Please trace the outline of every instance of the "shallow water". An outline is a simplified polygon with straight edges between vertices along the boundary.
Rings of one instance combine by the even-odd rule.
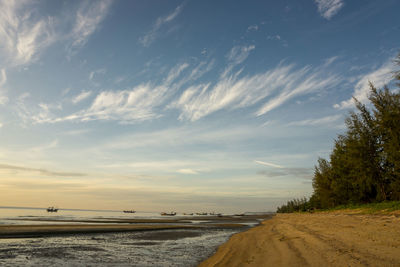
[[[230,236],[239,231],[235,229],[196,229],[194,230],[172,230],[116,233],[94,234],[75,235],[37,238],[0,239],[0,261],[2,266],[195,266],[200,262],[212,255],[218,246],[228,240]]]
[[[199,229],[180,229],[152,231],[65,235],[31,238],[18,238],[0,239],[0,266],[7,266],[186,266],[195,266],[213,254],[217,247],[228,240],[231,235],[244,230],[249,227],[232,229],[214,228],[207,227]],[[132,214],[126,214],[121,211],[60,210],[56,213],[49,213],[44,209],[34,209],[8,208],[0,207],[0,224],[55,224],[59,223],[66,224],[63,220],[70,220],[76,225],[81,220],[132,219],[172,219],[187,218],[190,223],[195,225],[213,223],[213,221],[199,216],[199,220],[195,220],[196,216],[182,216],[166,217],[154,212],[139,212]],[[239,223],[253,226],[259,222],[253,219],[248,222],[244,221]],[[229,223],[229,221],[221,221],[221,223]]]

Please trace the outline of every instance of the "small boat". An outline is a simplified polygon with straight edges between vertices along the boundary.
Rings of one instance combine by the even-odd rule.
[[[193,213],[183,213],[183,215],[188,215],[193,216]]]
[[[168,213],[164,212],[161,212],[161,215],[164,216],[175,216],[176,214],[176,212],[172,212]]]
[[[209,214],[206,212],[202,212],[204,213],[196,213],[196,215],[199,215],[204,216]]]
[[[137,211],[131,210],[125,210],[122,212],[127,213],[134,213]]]
[[[58,208],[52,207],[48,207],[47,210],[47,212],[58,212]]]

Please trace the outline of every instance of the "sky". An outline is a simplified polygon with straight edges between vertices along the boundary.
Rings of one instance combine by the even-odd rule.
[[[393,60],[400,50],[400,1],[349,0],[217,1],[172,0],[128,1],[52,1],[0,0],[0,206],[46,207],[55,205],[61,208],[67,208],[194,212],[211,211],[230,213],[253,211],[272,211],[289,199],[311,195],[313,171],[318,157],[328,157],[337,135],[345,131],[344,119],[354,109],[353,96],[366,104],[370,80],[378,87],[390,83],[395,66]]]

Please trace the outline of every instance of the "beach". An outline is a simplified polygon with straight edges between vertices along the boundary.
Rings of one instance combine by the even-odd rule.
[[[272,219],[264,221],[261,225],[240,233],[233,235],[228,242],[220,246],[214,255],[199,265],[199,267],[220,266],[356,266],[400,266],[400,214],[396,213],[386,214],[360,214],[355,211],[341,211],[335,212],[304,214],[278,214]]]
[[[224,243],[234,234],[248,229],[271,217],[271,214],[238,216],[231,215],[219,216],[187,216],[183,215],[171,216],[160,216],[160,214],[140,212],[128,215],[120,212],[107,212],[73,211],[60,210],[57,214],[49,214],[42,210],[14,210],[2,209],[3,214],[9,214],[0,219],[0,261],[3,266],[125,266],[195,266],[212,255],[218,246]]]

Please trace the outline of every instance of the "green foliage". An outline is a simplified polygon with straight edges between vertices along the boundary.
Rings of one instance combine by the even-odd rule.
[[[347,131],[343,135],[339,135],[335,141],[333,150],[329,160],[320,158],[314,172],[313,184],[314,192],[310,199],[293,200],[278,208],[278,212],[287,212],[302,211],[317,208],[329,209],[342,205],[355,205],[363,203],[375,203],[400,200],[400,82],[396,84],[399,90],[391,90],[386,86],[381,90],[376,89],[371,82],[369,99],[371,103],[371,109],[354,98],[358,113],[352,112],[346,120]],[[400,70],[394,73],[395,79],[400,80]],[[395,61],[400,65],[400,54]]]
[[[280,213],[284,213],[301,212],[308,211],[311,207],[310,208],[310,203],[305,197],[301,199],[295,199],[288,201],[286,205],[283,205],[277,209],[277,212]]]

